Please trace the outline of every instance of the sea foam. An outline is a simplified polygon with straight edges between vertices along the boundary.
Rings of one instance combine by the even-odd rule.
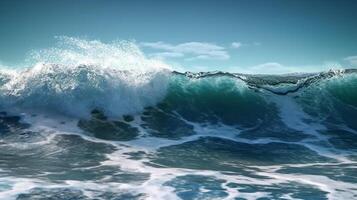
[[[154,105],[160,101],[165,95],[168,82],[168,75],[170,70],[167,64],[157,60],[146,58],[134,42],[122,41],[105,44],[99,41],[91,41],[67,37],[58,37],[59,42],[56,47],[32,52],[27,60],[28,67],[14,70],[8,69],[0,69],[0,101],[2,106],[6,108],[16,108],[59,113],[75,117],[88,117],[90,112],[94,109],[101,109],[107,115],[113,117],[140,112],[144,107]]]

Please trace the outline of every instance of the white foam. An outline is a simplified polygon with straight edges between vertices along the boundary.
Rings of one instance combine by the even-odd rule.
[[[5,199],[9,200],[16,199],[17,195],[28,191],[33,188],[37,186],[41,185],[42,181],[33,179],[25,178],[10,177],[6,177],[4,178],[0,178],[0,184],[4,184],[8,186],[6,188],[2,190],[0,188],[0,199]]]
[[[40,182],[34,179],[13,179],[10,184],[11,177],[7,177],[3,180],[9,182],[11,189],[0,192],[0,196],[9,199],[14,199],[17,194],[26,192],[35,187],[49,188],[62,187],[74,188],[82,191],[89,197],[95,197],[94,191],[99,191],[128,192],[134,194],[145,193],[145,199],[165,200],[168,199],[179,199],[173,188],[164,184],[178,176],[195,175],[207,176],[227,181],[221,185],[229,195],[224,200],[232,200],[239,196],[248,199],[255,199],[263,197],[271,197],[269,192],[254,192],[250,193],[237,191],[241,188],[229,188],[226,183],[248,184],[262,186],[270,186],[278,184],[291,184],[291,179],[295,182],[314,187],[327,192],[329,199],[334,200],[339,197],[350,198],[355,194],[352,189],[356,187],[352,184],[338,181],[334,181],[326,177],[320,176],[285,174],[275,172],[282,166],[269,166],[265,167],[257,166],[260,170],[256,172],[259,175],[270,177],[270,179],[260,179],[242,175],[232,174],[228,174],[217,171],[207,170],[199,170],[175,168],[159,168],[144,164],[150,159],[144,157],[140,160],[130,159],[129,153],[143,150],[149,153],[155,153],[157,138],[152,138],[152,142],[153,148],[134,142],[119,142],[102,140],[82,134],[82,131],[76,127],[75,121],[62,117],[57,119],[53,116],[49,117],[38,116],[34,117],[26,116],[24,120],[33,124],[31,130],[41,130],[53,134],[73,134],[80,135],[83,139],[95,142],[101,142],[116,146],[118,150],[107,155],[108,160],[102,162],[101,165],[116,166],[122,170],[132,172],[146,173],[150,174],[149,179],[141,183],[118,183],[110,182],[105,184],[92,181],[82,181],[68,180],[63,184],[52,184]],[[239,130],[234,132],[231,127],[200,127],[199,124],[195,124],[195,129],[198,133],[198,136],[190,136],[177,141],[177,144],[191,140],[197,139],[201,136],[219,136],[226,137],[232,140],[247,142],[235,137],[239,134]],[[251,143],[263,143],[271,141],[251,141]],[[286,199],[293,199],[289,194],[285,194]],[[59,121],[66,121],[66,124],[61,126]],[[229,131],[231,135],[224,136]]]
[[[146,58],[135,44],[130,42],[120,42],[105,44],[98,41],[90,41],[65,37],[60,37],[60,44],[54,48],[32,52],[30,61],[31,67],[24,69],[11,70],[1,69],[0,73],[3,84],[0,85],[0,104],[11,109],[18,108],[39,111],[59,113],[77,117],[88,117],[90,112],[95,108],[102,109],[108,117],[117,117],[124,114],[131,114],[140,112],[144,107],[155,105],[165,96],[168,83],[168,75],[170,71],[165,63],[151,59]]]

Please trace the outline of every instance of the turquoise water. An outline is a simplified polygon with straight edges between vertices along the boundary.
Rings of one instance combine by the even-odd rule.
[[[167,70],[135,74],[129,71],[114,71],[87,65],[68,68],[58,65],[44,65],[40,68],[14,72],[1,72],[0,156],[0,199],[212,199],[357,199],[357,75],[355,70],[342,70],[311,74],[282,75],[276,76],[232,74],[219,72],[201,73],[197,74],[172,72]]]
[[[266,199],[357,199],[357,69],[342,69],[316,73],[304,73],[281,75],[250,75],[237,73],[219,72],[182,73],[173,70],[162,61],[148,58],[133,44],[126,42],[108,45],[95,41],[88,41],[65,37],[58,47],[32,52],[25,67],[0,67],[0,199],[36,200],[100,199],[109,200],[130,199],[161,200],[182,199],[186,200],[217,199],[237,200]]]

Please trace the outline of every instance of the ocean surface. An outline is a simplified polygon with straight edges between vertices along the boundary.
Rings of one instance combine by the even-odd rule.
[[[357,199],[357,69],[332,70],[319,73],[302,73],[282,75],[252,75],[222,72],[183,73],[168,69],[161,62],[145,58],[136,48],[126,43],[115,46],[64,37],[65,46],[31,53],[37,64],[24,68],[0,68],[0,199],[33,200],[81,200],[98,199],[111,200],[144,199],[152,200],[197,199],[258,200],[275,199],[349,200]]]

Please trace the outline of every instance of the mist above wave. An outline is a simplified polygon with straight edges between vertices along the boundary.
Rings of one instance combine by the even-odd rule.
[[[38,63],[49,63],[62,65],[67,67],[70,66],[75,67],[79,65],[95,65],[104,68],[108,67],[123,70],[148,71],[158,69],[169,68],[169,65],[160,60],[147,58],[137,45],[133,42],[127,41],[117,41],[109,43],[104,43],[97,40],[88,40],[70,37],[62,36],[56,38],[58,41],[55,47],[49,48],[50,49],[37,50],[30,52],[27,60],[30,66],[32,66]]]

